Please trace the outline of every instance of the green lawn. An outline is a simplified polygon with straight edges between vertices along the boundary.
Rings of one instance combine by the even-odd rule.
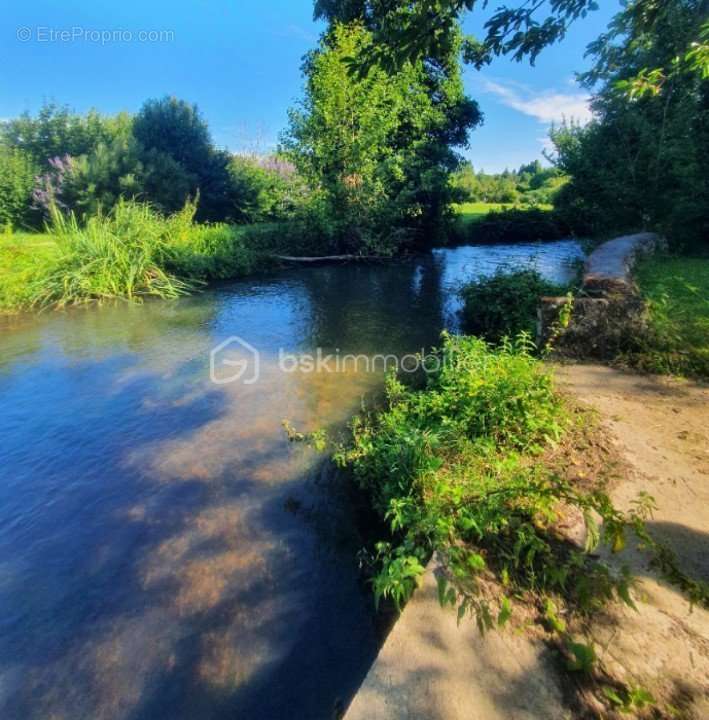
[[[490,212],[504,210],[517,207],[523,209],[530,207],[529,206],[511,203],[496,203],[474,202],[455,204],[453,207],[455,212],[460,216],[464,223],[476,222],[484,218]],[[537,205],[538,208],[544,210],[552,210],[552,205]]]
[[[642,294],[649,303],[651,328],[653,332],[649,347],[638,358],[639,363],[648,370],[709,377],[709,257],[667,257],[657,256],[644,260],[639,264],[635,274]]]
[[[491,211],[501,210],[510,208],[514,206],[512,203],[495,203],[473,202],[468,202],[454,205],[454,209],[456,213],[464,217],[466,221],[474,221],[482,218]]]

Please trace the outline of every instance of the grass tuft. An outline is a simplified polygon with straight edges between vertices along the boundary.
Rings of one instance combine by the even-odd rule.
[[[92,216],[81,226],[74,215],[65,216],[55,210],[44,235],[27,235],[5,234],[0,237],[0,311],[15,312],[28,309],[59,308],[113,299],[140,301],[147,297],[175,298],[198,289],[208,280],[232,278],[252,272],[265,264],[269,241],[277,232],[272,226],[257,230],[250,226],[200,225],[194,223],[195,205],[190,203],[177,213],[164,217],[147,204],[121,200],[109,214]]]

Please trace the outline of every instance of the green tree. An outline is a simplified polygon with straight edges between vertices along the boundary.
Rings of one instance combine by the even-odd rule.
[[[14,228],[27,226],[33,224],[35,213],[31,206],[31,200],[37,168],[29,155],[19,149],[0,146],[0,229],[7,227]]]
[[[306,93],[301,105],[290,112],[290,125],[282,139],[284,151],[318,195],[318,209],[336,229],[334,234],[338,248],[351,251],[392,252],[405,241],[420,240],[443,218],[453,194],[447,177],[460,161],[451,148],[467,143],[467,131],[481,120],[477,105],[465,97],[457,59],[457,48],[434,64],[406,63],[395,73],[376,67],[365,77],[354,78],[348,71],[349,63],[368,51],[374,40],[361,23],[333,24],[318,48],[305,59]]]
[[[307,187],[293,165],[286,160],[275,155],[269,156],[234,156],[230,162],[229,169],[235,201],[235,220],[241,222],[281,221],[291,218],[307,197]]]
[[[707,0],[646,1],[629,3],[613,20],[609,28],[589,49],[596,61],[593,69],[582,78],[590,88],[598,88],[592,102],[596,119],[585,127],[566,123],[551,132],[558,167],[572,178],[555,199],[558,208],[571,223],[593,232],[657,226],[678,244],[699,243],[709,235],[709,181],[705,166],[709,150],[709,74],[701,63],[692,61],[706,45],[702,21],[706,16]]]
[[[230,155],[214,146],[208,128],[197,107],[174,97],[147,100],[133,121],[133,134],[140,146],[145,175],[144,184],[145,196],[164,212],[173,212],[182,207],[188,198],[200,195],[198,217],[203,220],[221,220],[231,218],[234,200],[228,168]]]
[[[348,22],[357,19],[363,21],[373,33],[374,41],[358,59],[357,68],[366,73],[373,65],[395,70],[406,62],[448,55],[456,45],[460,18],[465,12],[483,9],[488,5],[487,0],[315,0],[315,18]],[[572,22],[598,8],[597,0],[540,0],[535,2],[519,1],[497,7],[485,26],[485,33],[482,39],[471,36],[465,37],[461,47],[465,61],[479,68],[499,55],[510,55],[517,61],[529,56],[532,62],[543,48],[563,38]]]
[[[4,145],[16,148],[26,153],[42,169],[48,169],[53,158],[68,156],[77,157],[91,153],[101,143],[108,143],[118,134],[129,120],[127,115],[120,114],[112,118],[104,116],[92,109],[85,115],[76,114],[66,106],[60,106],[55,103],[45,103],[35,117],[26,112],[18,118],[0,123],[0,139]]]

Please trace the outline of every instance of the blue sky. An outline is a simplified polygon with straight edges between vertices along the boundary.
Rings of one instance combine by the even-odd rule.
[[[287,119],[287,110],[299,97],[302,87],[300,72],[301,56],[316,43],[322,26],[312,21],[312,0],[125,0],[118,5],[85,0],[38,0],[28,1],[8,0],[3,12],[0,46],[3,80],[0,90],[0,118],[12,117],[25,110],[36,111],[44,99],[68,104],[81,112],[93,107],[103,112],[136,111],[146,98],[172,94],[199,104],[217,142],[235,151],[272,149]],[[470,148],[463,153],[478,167],[494,172],[539,157],[549,123],[563,114],[583,117],[587,112],[583,92],[573,83],[573,71],[584,69],[583,48],[602,31],[619,4],[618,0],[603,1],[601,9],[573,28],[565,42],[544,52],[534,68],[503,59],[480,72],[465,69],[467,92],[479,101],[485,114],[485,125],[471,135]],[[483,25],[481,15],[465,18],[465,29],[473,33]]]

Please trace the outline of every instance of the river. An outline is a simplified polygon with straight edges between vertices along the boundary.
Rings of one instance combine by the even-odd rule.
[[[395,263],[300,268],[226,284],[184,299],[88,308],[0,321],[0,717],[10,720],[123,720],[199,718],[330,719],[348,704],[376,654],[380,640],[368,590],[359,584],[356,560],[358,537],[344,496],[313,451],[286,438],[281,423],[286,418],[299,429],[338,428],[383,384],[381,371],[346,362],[314,372],[290,371],[297,356],[398,355],[435,345],[442,327],[456,329],[456,289],[461,280],[508,264],[533,263],[550,279],[563,280],[573,273],[569,263],[583,254],[576,242],[455,248]]]

